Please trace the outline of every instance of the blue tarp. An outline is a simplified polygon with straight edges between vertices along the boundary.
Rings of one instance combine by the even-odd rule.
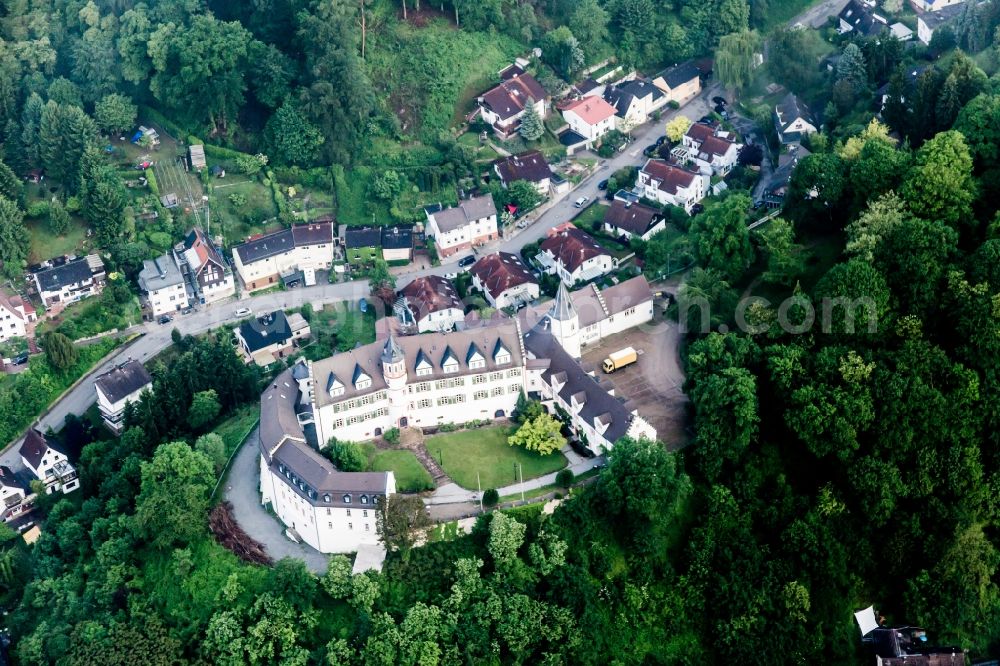
[[[141,131],[137,131],[133,136],[131,140],[133,144],[134,143],[138,143],[141,138],[142,138],[143,134]]]

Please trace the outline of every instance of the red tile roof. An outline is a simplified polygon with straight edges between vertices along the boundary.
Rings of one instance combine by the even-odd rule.
[[[575,271],[588,260],[594,257],[609,254],[588,234],[576,227],[572,227],[551,236],[541,243],[540,250],[550,252],[558,262],[570,273]]]
[[[517,180],[526,180],[533,183],[541,182],[552,177],[552,171],[541,152],[537,150],[533,150],[499,159],[494,162],[495,167],[502,183],[509,184]]]
[[[590,125],[595,125],[615,115],[615,108],[608,103],[602,98],[594,96],[592,97],[586,97],[572,102],[563,108],[564,111],[572,111],[584,121]]]
[[[428,314],[452,308],[456,308],[464,312],[464,306],[451,282],[441,276],[431,275],[414,279],[399,292],[406,298],[411,312],[418,321]]]
[[[482,283],[485,290],[495,299],[499,297],[506,290],[528,283],[537,283],[536,279],[516,255],[504,252],[499,252],[481,257],[470,269],[471,273]]]
[[[519,114],[526,107],[528,98],[536,102],[547,97],[543,87],[529,74],[520,74],[502,82],[498,85],[481,96],[481,102],[487,106],[504,121]]]
[[[651,159],[642,167],[642,172],[648,175],[653,179],[659,181],[658,189],[671,194],[676,194],[679,188],[689,188],[698,174],[662,160]]]
[[[641,236],[645,234],[663,218],[660,212],[641,204],[629,204],[620,200],[614,200],[611,206],[607,208],[603,220],[604,224]]]

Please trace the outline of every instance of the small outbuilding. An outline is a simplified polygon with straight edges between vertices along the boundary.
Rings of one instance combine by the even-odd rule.
[[[199,171],[207,166],[204,145],[200,144],[189,146],[189,159],[191,168]]]

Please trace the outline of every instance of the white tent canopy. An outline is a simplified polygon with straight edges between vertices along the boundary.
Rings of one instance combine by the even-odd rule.
[[[861,631],[863,637],[879,626],[878,622],[875,615],[873,606],[869,606],[868,608],[853,613]]]

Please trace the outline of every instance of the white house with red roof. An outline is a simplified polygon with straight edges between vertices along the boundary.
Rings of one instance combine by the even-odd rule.
[[[697,123],[692,125],[682,139],[682,144],[671,152],[681,161],[689,160],[695,164],[703,174],[727,175],[736,163],[743,144],[738,142],[734,134],[723,130],[717,125],[711,125],[703,123]]]
[[[547,95],[544,89],[532,75],[516,71],[510,73],[510,76],[478,98],[478,104],[483,120],[490,124],[501,139],[509,139],[520,129],[520,120],[528,106],[532,105],[540,118],[544,118],[547,110],[546,99]]]
[[[608,132],[616,128],[615,108],[602,98],[595,96],[588,96],[571,102],[562,108],[562,116],[572,130],[591,143],[595,141]]]
[[[563,283],[569,286],[596,278],[610,272],[614,267],[613,257],[588,234],[570,223],[565,223],[550,230],[549,235],[541,244],[536,259],[548,273],[557,275]]]
[[[660,159],[649,159],[638,173],[636,187],[641,196],[663,205],[674,205],[682,208],[691,215],[693,206],[705,197],[710,183],[709,176]]]
[[[539,297],[539,287],[537,279],[527,268],[518,256],[507,252],[498,252],[481,257],[470,269],[474,287],[483,292],[489,303],[496,308],[517,307],[522,304],[535,300]]]
[[[18,295],[9,295],[0,289],[0,343],[15,337],[27,337],[27,324],[37,319],[36,311],[31,304]]]
[[[33,429],[29,429],[20,447],[19,452],[23,464],[34,476],[45,484],[45,494],[51,494],[56,492],[69,493],[79,488],[79,480],[76,470],[69,462],[65,454],[50,445],[46,437]]]

